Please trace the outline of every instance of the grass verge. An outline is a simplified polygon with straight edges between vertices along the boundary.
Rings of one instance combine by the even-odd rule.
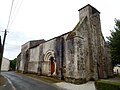
[[[40,80],[50,83],[57,83],[62,82],[64,81],[56,79],[56,77],[51,77],[45,76],[41,76],[34,74],[24,74],[16,72],[18,73],[16,74],[19,74],[27,76]]]
[[[95,86],[97,90],[120,90],[120,82],[114,82],[101,80],[97,80],[99,81],[95,81]]]

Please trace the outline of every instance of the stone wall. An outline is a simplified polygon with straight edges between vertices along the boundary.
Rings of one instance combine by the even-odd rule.
[[[20,71],[22,71],[23,73],[27,73],[28,72],[28,66],[29,66],[29,69],[31,65],[33,65],[33,64],[30,64],[28,65],[30,59],[30,49],[36,47],[40,44],[46,41],[42,39],[42,40],[33,40],[33,41],[30,41],[22,45],[22,48],[21,48],[21,61],[20,61]],[[39,53],[38,53],[39,54]],[[34,56],[34,55],[33,56]],[[36,56],[36,55],[35,55]],[[39,57],[39,56],[38,57]],[[33,57],[34,58],[34,57]],[[39,60],[38,61],[39,61]],[[38,63],[38,62],[37,63]]]
[[[66,65],[65,62],[65,57],[66,59],[65,52],[65,38],[62,36],[58,37],[56,39],[56,53],[55,51],[56,55],[55,53],[56,57],[56,67],[57,65],[56,69],[56,73],[59,79],[64,79],[65,75],[64,69]]]
[[[53,56],[56,60],[55,54],[54,56],[55,52],[54,54],[55,50],[55,39],[53,39],[51,40],[46,42],[42,44],[43,46],[43,53],[44,57],[43,55],[44,59],[43,57],[42,68],[42,74],[45,75],[50,76],[51,74],[51,73],[50,70],[51,72],[50,65],[50,59],[49,61],[50,57],[52,57]]]
[[[21,53],[17,56],[16,61],[16,71],[20,72],[18,71],[20,71],[20,67],[21,57]]]
[[[42,75],[42,64],[44,60],[43,48],[43,44],[40,44],[39,47],[39,55],[38,68],[38,74],[41,75]]]
[[[87,17],[84,17],[83,23],[82,21],[79,27],[76,31],[76,39],[75,37],[76,41],[76,45],[77,57],[76,56],[77,60],[77,66],[78,74],[78,78],[82,78],[84,80],[88,80],[90,77],[90,72],[89,67],[90,69],[90,65],[89,62],[90,64],[89,57],[89,46],[88,39],[89,41],[88,32],[89,28],[88,30],[87,19]]]
[[[39,55],[39,47],[33,47],[35,48],[30,48],[30,58],[28,64],[28,70],[29,72],[38,73],[38,69]]]
[[[90,21],[88,22],[90,22],[90,26],[88,27],[92,27],[91,28],[89,32],[89,39],[90,37],[89,42],[90,40],[89,45],[90,59],[90,65],[91,79],[96,80],[99,78],[98,75],[98,67],[99,69],[98,64],[99,60],[101,60],[101,58],[99,57],[102,52],[100,52],[102,46],[100,38],[103,37],[101,31],[100,19],[99,12],[96,11],[96,13],[92,13],[92,9],[89,10],[91,10],[90,14],[91,12],[91,16],[89,17]]]

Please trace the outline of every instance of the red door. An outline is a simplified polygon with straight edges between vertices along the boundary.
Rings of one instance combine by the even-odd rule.
[[[55,65],[52,59],[51,62],[51,74],[52,76],[55,70]]]

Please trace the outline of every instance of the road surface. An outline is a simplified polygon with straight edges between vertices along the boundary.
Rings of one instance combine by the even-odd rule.
[[[7,78],[9,83],[8,82],[4,89],[5,90],[63,90],[57,87],[52,84],[47,83],[39,80],[40,81],[36,80],[35,80],[29,77],[21,75],[19,75],[13,72],[2,72],[2,75]]]

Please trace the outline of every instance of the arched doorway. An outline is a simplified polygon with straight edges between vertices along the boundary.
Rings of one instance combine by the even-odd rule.
[[[54,76],[56,73],[56,63],[55,58],[54,51],[47,51],[44,57],[44,61],[45,61],[49,62],[49,66],[48,64],[49,70],[49,74],[50,76]]]

